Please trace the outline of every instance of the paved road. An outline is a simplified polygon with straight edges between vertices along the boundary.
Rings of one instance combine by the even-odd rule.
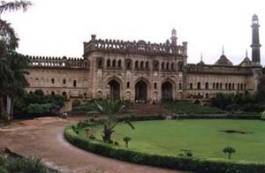
[[[5,130],[0,130],[0,147],[8,147],[12,150],[24,156],[28,157],[32,157],[32,156],[40,158],[47,164],[60,170],[65,173],[89,173],[89,171],[98,173],[186,173],[184,172],[158,168],[154,167],[139,165],[121,161],[108,158],[84,151],[73,146],[63,139],[63,134],[64,126],[75,121],[73,120],[63,121],[55,120],[48,123],[30,122],[29,125],[17,125],[11,129]]]

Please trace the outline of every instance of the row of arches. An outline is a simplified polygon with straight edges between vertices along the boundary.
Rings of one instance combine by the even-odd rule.
[[[168,61],[159,62],[158,60],[154,60],[153,63],[153,70],[157,70],[158,71],[159,69],[163,71],[176,71],[177,69],[180,71],[184,70],[183,69],[183,63],[181,62],[176,63],[174,62],[166,62]],[[124,66],[126,69],[130,70],[134,67],[135,70],[149,70],[152,64],[150,64],[150,61],[141,60],[137,60],[133,62],[131,59],[126,59],[124,63],[125,63]],[[120,69],[123,67],[123,63],[121,59],[107,59],[106,62],[106,68],[115,68]],[[103,58],[98,58],[97,61],[97,67],[99,68],[103,68],[104,66],[103,62]]]
[[[145,103],[148,99],[148,82],[142,79],[142,80],[137,81],[134,86],[135,94],[135,101],[141,103]],[[121,97],[120,92],[121,94],[121,85],[117,80],[113,79],[108,82],[109,90],[109,97],[112,99],[120,99]],[[161,94],[162,100],[173,100],[173,85],[171,82],[167,81],[165,81],[161,86]],[[156,82],[155,85],[157,85]],[[128,82],[127,85],[128,87]]]
[[[194,84],[192,83],[189,84],[189,89],[205,89],[208,90],[206,89],[222,90],[222,89],[229,90],[246,90],[246,84],[242,83],[226,83],[216,82],[212,83],[212,87],[210,89],[210,83],[206,82],[205,84],[204,82],[204,88],[202,87],[202,83],[200,82],[196,82],[198,83],[194,83],[196,84],[196,88],[192,85]]]

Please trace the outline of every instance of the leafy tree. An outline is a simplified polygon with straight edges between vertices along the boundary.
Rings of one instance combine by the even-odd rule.
[[[106,143],[110,143],[112,142],[111,138],[113,133],[114,133],[114,128],[120,123],[118,119],[118,114],[125,110],[126,106],[125,105],[122,101],[118,100],[103,100],[100,102],[95,101],[92,110],[94,111],[92,112],[97,112],[102,114],[106,116],[106,118],[104,118],[102,122],[104,127],[103,132],[103,141]],[[129,125],[133,130],[134,128],[134,126],[128,121],[126,120],[122,122],[125,123]]]
[[[125,143],[126,148],[128,148],[128,144],[131,140],[131,138],[127,136],[123,138],[123,140]]]
[[[8,116],[12,115],[13,109],[13,98],[21,93],[21,92],[26,85],[26,81],[24,77],[25,71],[22,69],[25,69],[27,63],[26,58],[19,54],[14,51],[18,46],[18,39],[14,30],[8,22],[1,17],[2,14],[7,11],[14,11],[20,9],[27,10],[25,9],[32,4],[28,1],[24,1],[17,1],[9,2],[1,1],[0,4],[0,106],[0,110],[2,115],[7,114]],[[5,106],[5,101],[6,103],[6,109]]]
[[[237,151],[232,147],[228,146],[223,149],[223,153],[227,155],[228,159],[231,159],[232,154],[233,154]]]

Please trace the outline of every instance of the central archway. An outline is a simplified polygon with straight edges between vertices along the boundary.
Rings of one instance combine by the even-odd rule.
[[[146,103],[147,99],[147,84],[142,80],[138,81],[135,85],[135,101],[138,103]]]
[[[171,83],[167,81],[168,82],[165,82],[163,83],[161,88],[162,90],[162,100],[165,101],[169,101],[173,100],[173,87]]]
[[[120,86],[119,82],[116,81],[116,80],[112,80],[108,83],[110,90],[110,98],[114,100],[116,100],[120,99]]]

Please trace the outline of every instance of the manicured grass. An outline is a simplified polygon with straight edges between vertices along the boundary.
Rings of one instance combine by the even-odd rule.
[[[232,160],[260,162],[265,162],[265,122],[257,120],[163,120],[159,121],[146,121],[134,122],[135,130],[133,130],[125,124],[116,127],[113,139],[114,141],[118,141],[121,147],[125,148],[124,146],[123,137],[128,136],[133,139],[129,142],[129,149],[152,154],[168,155],[175,156],[179,154],[181,149],[188,149],[192,151],[194,156],[198,158],[226,159],[226,157],[222,151],[224,147],[231,146],[236,149],[236,153],[232,156]],[[246,134],[232,133],[226,133],[222,130],[237,130],[242,132],[246,132]],[[102,129],[98,129],[94,131],[98,139],[101,139],[101,133]],[[80,135],[85,135],[85,133],[81,131]]]
[[[214,107],[207,106],[203,106],[198,104],[196,104],[189,102],[178,101],[174,102],[165,102],[164,105],[165,108],[173,112],[181,114],[215,114],[225,113],[224,111],[218,108]]]

